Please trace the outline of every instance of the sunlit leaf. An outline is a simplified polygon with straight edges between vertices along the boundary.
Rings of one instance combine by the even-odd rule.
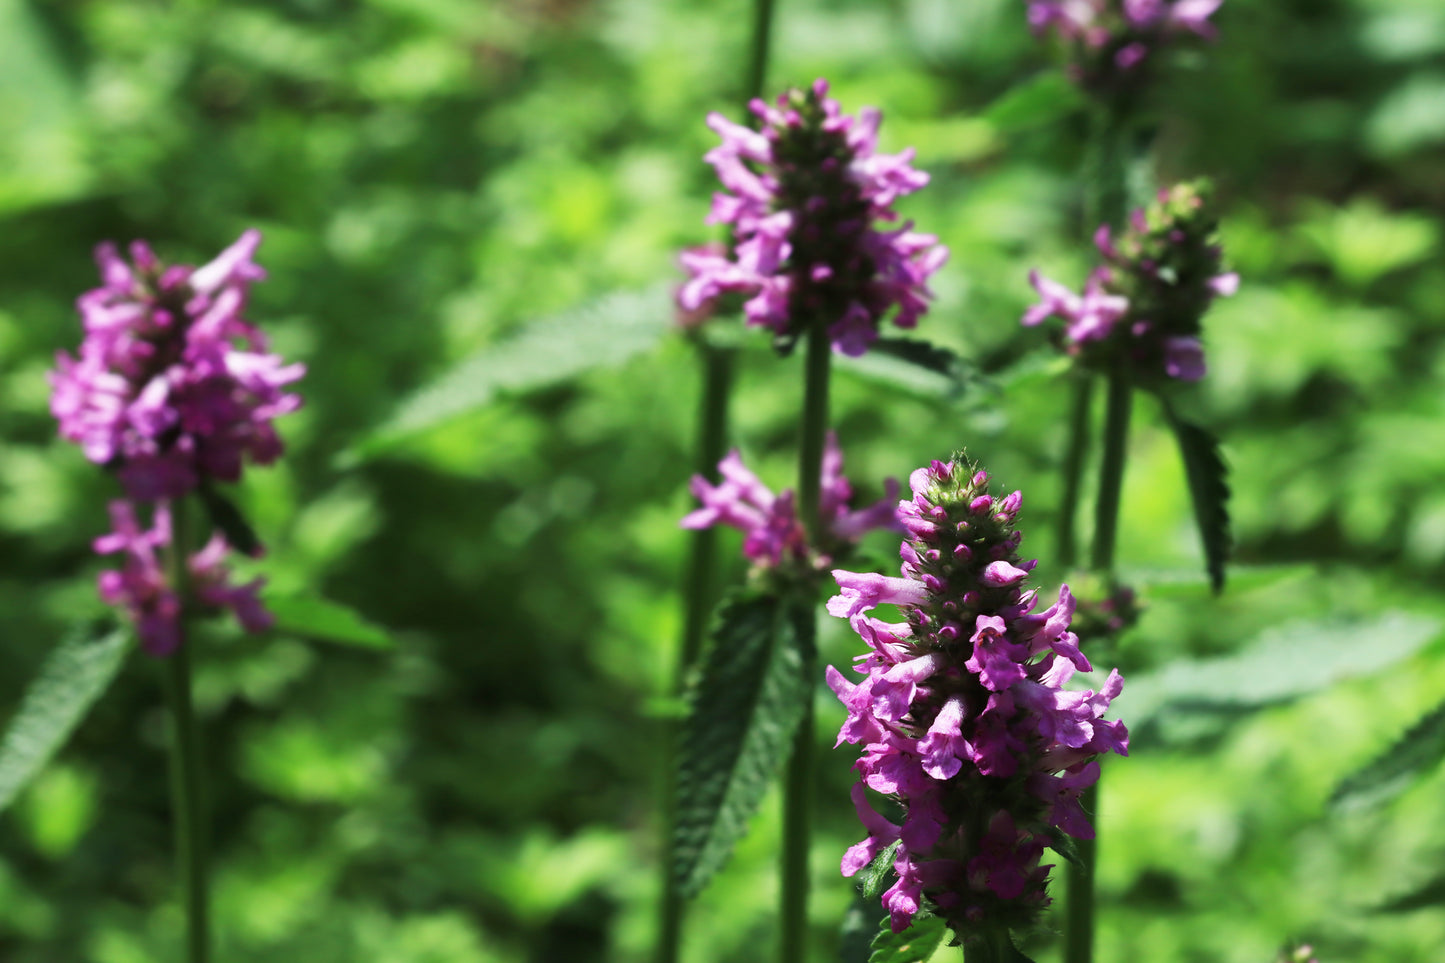
[[[4,810],[58,751],[81,720],[115,678],[130,644],[127,630],[108,626],[78,626],[48,657],[35,679],[31,682],[0,743],[0,811]]]
[[[354,459],[372,456],[411,436],[486,405],[502,395],[542,388],[594,369],[617,365],[654,346],[671,326],[674,312],[666,286],[638,292],[617,292],[563,314],[533,323],[503,343],[488,346],[400,403],[393,415],[354,447],[348,456]]]
[[[1046,70],[1021,84],[1014,86],[985,109],[983,118],[1003,133],[1011,133],[1058,122],[1081,110],[1086,102],[1079,87],[1058,70]]]
[[[392,649],[395,644],[391,636],[383,629],[366,620],[363,616],[351,608],[329,600],[313,596],[267,596],[264,600],[265,607],[275,616],[275,629],[306,638],[369,649]]]
[[[929,959],[942,941],[947,931],[947,925],[941,918],[921,912],[914,916],[911,925],[900,933],[893,933],[889,918],[884,918],[880,923],[878,932],[873,941],[869,963],[920,963]]]
[[[1442,703],[1418,722],[1387,750],[1340,782],[1331,797],[1332,805],[1344,809],[1359,809],[1380,805],[1393,799],[1408,789],[1422,776],[1434,770],[1445,757],[1445,703]]]
[[[802,672],[806,660],[810,660],[814,619],[812,608],[775,595],[746,591],[733,594],[722,604],[711,635],[710,645],[689,693],[692,709],[684,726],[680,753],[674,845],[674,872],[681,892],[694,897],[724,864],[757,807],[787,750],[812,688]]]

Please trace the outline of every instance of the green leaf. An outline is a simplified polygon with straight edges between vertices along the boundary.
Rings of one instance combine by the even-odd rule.
[[[1223,590],[1225,579],[1225,566],[1230,547],[1229,518],[1227,504],[1230,492],[1227,482],[1227,468],[1219,450],[1219,443],[1209,431],[1180,419],[1166,400],[1164,411],[1179,444],[1197,523],[1202,541],[1208,574],[1215,593]]]
[[[899,934],[892,931],[889,918],[884,918],[879,925],[879,931],[873,941],[869,963],[920,963],[929,959],[937,949],[946,934],[947,926],[942,918],[921,912],[914,916],[911,926]]]
[[[1442,703],[1418,722],[1390,748],[1340,782],[1332,795],[1330,804],[1341,809],[1360,809],[1377,806],[1395,798],[1411,786],[1424,774],[1445,759],[1445,703]]]
[[[877,899],[885,887],[884,885],[893,870],[893,865],[897,852],[901,845],[901,841],[895,840],[892,844],[878,854],[865,869],[860,878],[858,885],[860,893],[868,900]]]
[[[864,355],[854,358],[838,358],[840,367],[872,380],[903,388],[920,397],[958,399],[978,376],[970,364],[952,351],[922,340],[897,338],[883,338],[873,343]]]
[[[1073,838],[1055,826],[1050,826],[1047,833],[1049,837],[1049,847],[1061,857],[1073,865],[1083,868],[1083,862]]]
[[[214,529],[220,530],[230,547],[247,556],[256,557],[262,549],[262,545],[253,528],[233,502],[208,484],[202,484],[197,491]]]
[[[1420,909],[1445,906],[1445,875],[1441,875],[1404,895],[1390,900],[1374,908],[1374,912],[1387,913],[1395,913],[1408,912]]]
[[[394,648],[394,641],[388,632],[368,621],[353,609],[335,602],[312,596],[269,596],[264,597],[264,605],[274,616],[277,630],[303,637],[367,649],[382,650]]]
[[[1131,676],[1126,682],[1127,716],[1131,727],[1140,726],[1166,709],[1216,711],[1258,707],[1308,695],[1345,680],[1381,670],[1414,653],[1438,636],[1442,624],[1438,618],[1393,610],[1365,620],[1301,620],[1269,629],[1238,653],[1214,659],[1174,661],[1156,672]]]
[[[1212,585],[1195,570],[1145,569],[1125,569],[1120,582],[1140,590],[1151,600],[1162,599],[1203,599],[1212,592]],[[1317,565],[1306,563],[1246,566],[1236,565],[1230,567],[1230,583],[1232,592],[1255,591],[1276,586],[1284,582],[1313,575],[1318,572]]]
[[[811,606],[770,594],[740,590],[722,602],[700,670],[689,691],[691,711],[682,731],[673,855],[675,877],[682,894],[694,897],[723,865],[757,807],[788,747],[812,688],[803,667],[812,661],[814,615]]]
[[[464,414],[484,407],[501,395],[543,388],[594,369],[615,366],[656,345],[672,324],[674,313],[668,286],[659,286],[644,291],[614,293],[560,315],[532,323],[506,341],[485,348],[403,401],[389,419],[343,456],[343,461],[358,461],[377,454],[408,438]]]
[[[53,650],[26,691],[0,743],[0,811],[4,810],[56,753],[88,711],[115,678],[129,646],[129,632],[121,628],[89,625],[78,626]]]
[[[1081,110],[1086,103],[1078,85],[1070,81],[1059,70],[1047,70],[1024,82],[1011,88],[987,107],[982,116],[993,127],[1003,133],[1012,133],[1056,123]]]

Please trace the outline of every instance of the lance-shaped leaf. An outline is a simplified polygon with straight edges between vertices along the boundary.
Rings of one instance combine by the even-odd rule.
[[[1057,123],[1078,112],[1087,104],[1078,84],[1072,82],[1060,71],[1052,69],[1039,73],[1031,79],[1013,86],[984,109],[982,118],[1001,133],[1014,133]]]
[[[814,614],[810,605],[771,594],[743,590],[730,596],[721,605],[701,667],[690,689],[690,713],[684,725],[680,751],[673,861],[676,882],[684,896],[695,896],[724,864],[760,802],[791,741],[812,688],[803,667],[812,663]]]
[[[50,654],[27,689],[0,742],[0,811],[4,810],[63,745],[71,733],[116,676],[128,649],[129,632],[111,625],[88,625],[75,628]]]
[[[619,364],[656,345],[670,326],[674,313],[667,287],[661,286],[643,291],[613,293],[584,306],[532,324],[502,343],[488,346],[403,401],[389,419],[360,441],[342,460],[354,461],[375,455],[408,438],[468,412],[482,408],[501,395],[538,389],[592,370]]]
[[[1380,805],[1400,795],[1423,775],[1432,770],[1445,758],[1445,703],[1442,703],[1418,722],[1386,751],[1340,782],[1331,797],[1332,805],[1344,809],[1360,809]]]
[[[1165,400],[1164,411],[1179,444],[1197,525],[1200,533],[1209,577],[1215,592],[1222,591],[1225,580],[1225,565],[1232,544],[1229,530],[1227,468],[1220,453],[1218,440],[1204,428],[1182,420]]]
[[[869,963],[920,963],[929,959],[937,949],[947,931],[947,925],[943,919],[924,912],[920,912],[913,917],[911,925],[900,933],[893,933],[889,918],[885,918],[880,922],[878,934],[874,937]]]
[[[972,382],[979,381],[979,375],[971,365],[953,351],[922,340],[897,338],[883,338],[874,342],[866,353],[856,358],[838,358],[840,369],[850,371],[868,379],[904,389],[915,395],[927,398],[957,399],[965,393]]]
[[[859,892],[868,900],[876,900],[883,891],[893,870],[893,864],[902,842],[896,839],[892,844],[877,854],[860,876],[858,883]]]
[[[394,641],[386,631],[370,622],[353,609],[329,600],[313,596],[291,595],[276,596],[268,594],[263,600],[266,608],[274,617],[277,630],[303,637],[355,647],[378,650],[394,648]]]
[[[244,555],[255,557],[261,552],[263,546],[251,525],[236,505],[209,484],[204,483],[199,487],[198,492],[212,526],[222,533],[230,547]]]
[[[1389,900],[1375,907],[1373,911],[1383,913],[1402,913],[1421,909],[1445,906],[1445,876],[1438,876],[1406,894]]]

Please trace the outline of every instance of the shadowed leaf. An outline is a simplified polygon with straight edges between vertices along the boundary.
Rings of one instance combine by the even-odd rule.
[[[1374,908],[1375,912],[1386,913],[1400,913],[1413,911],[1419,909],[1438,907],[1445,905],[1445,876],[1439,876],[1408,893],[1385,902]]]
[[[256,557],[262,549],[262,545],[253,528],[235,504],[208,484],[204,484],[197,490],[213,528],[220,530],[230,547],[247,556]]]
[[[683,729],[678,778],[677,816],[674,840],[674,872],[681,893],[694,897],[725,863],[736,841],[741,838],[788,747],[812,688],[803,674],[804,663],[811,660],[814,620],[813,608],[773,595],[740,590],[721,603],[709,646],[690,691],[691,711]]]
[[[1227,467],[1220,453],[1218,440],[1207,430],[1180,419],[1166,401],[1164,410],[1179,444],[1196,520],[1203,546],[1207,570],[1214,591],[1222,591],[1225,581],[1225,567],[1231,544],[1229,529]]]
[[[1343,809],[1361,809],[1380,805],[1397,797],[1445,758],[1445,703],[1442,703],[1420,720],[1386,751],[1340,782],[1331,797],[1331,805]]]
[[[79,625],[53,650],[26,691],[0,742],[0,811],[4,810],[65,743],[66,739],[115,678],[129,646],[129,631],[110,625]]]
[[[893,870],[893,865],[897,852],[901,845],[901,841],[895,841],[876,856],[865,869],[861,875],[858,884],[860,893],[870,901],[876,899],[886,887],[884,885]]]

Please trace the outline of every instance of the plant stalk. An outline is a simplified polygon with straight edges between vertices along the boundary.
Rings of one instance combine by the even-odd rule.
[[[803,963],[807,958],[810,835],[813,780],[814,726],[811,685],[815,669],[812,658],[805,656],[802,670],[810,691],[796,732],[784,782],[783,841],[780,890],[780,963]],[[798,508],[810,545],[821,545],[826,534],[819,511],[822,463],[828,420],[831,344],[826,325],[816,320],[808,329],[805,359],[805,391],[800,433]]]
[[[1066,571],[1078,563],[1078,553],[1076,522],[1081,491],[1083,471],[1089,442],[1090,411],[1093,394],[1093,378],[1088,372],[1078,371],[1073,374],[1072,401],[1069,415],[1068,440],[1062,464],[1063,483],[1057,533],[1057,556],[1059,565]]]
[[[188,500],[181,497],[172,503],[172,541],[167,557],[169,582],[179,601],[180,645],[163,663],[165,689],[172,720],[171,783],[176,858],[185,907],[187,963],[208,963],[210,956],[208,877],[209,851],[199,734],[192,701],[191,641],[187,631],[192,604],[188,564],[193,541]]]

